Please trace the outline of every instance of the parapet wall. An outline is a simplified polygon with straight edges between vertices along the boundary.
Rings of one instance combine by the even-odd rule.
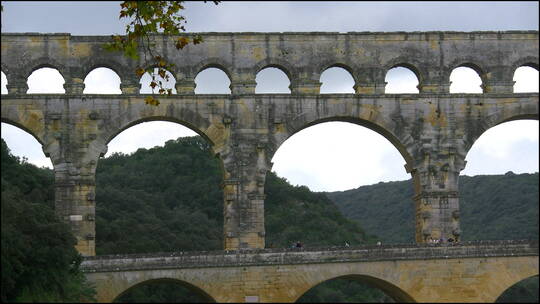
[[[96,257],[86,257],[82,265],[83,272],[99,272],[137,270],[151,269],[228,267],[311,264],[330,263],[412,260],[447,259],[487,257],[538,256],[538,241],[522,241],[490,241],[468,242],[456,245],[445,244],[439,245],[430,244],[416,245],[391,245],[351,247],[339,247],[295,249],[266,249],[227,251],[181,252],[95,256]]]

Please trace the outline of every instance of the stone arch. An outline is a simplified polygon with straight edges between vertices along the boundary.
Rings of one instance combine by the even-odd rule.
[[[424,81],[423,75],[427,75],[427,72],[420,72],[418,65],[414,65],[398,59],[393,62],[389,62],[391,63],[385,67],[385,74],[384,78],[385,88],[384,94],[416,94],[420,93],[420,90]],[[392,87],[399,83],[399,81],[390,81],[392,77],[388,76],[392,76],[390,72],[397,68],[401,68],[406,70],[409,75],[412,74],[416,79],[417,85],[413,87],[408,86],[403,89],[408,90],[411,88],[417,90],[414,92],[405,92],[401,91],[395,92],[390,92]]]
[[[414,140],[409,134],[403,133],[398,135],[391,131],[389,127],[391,124],[381,119],[377,121],[355,117],[334,115],[326,117],[315,117],[304,112],[304,115],[300,115],[286,124],[286,135],[281,137],[274,137],[273,147],[268,155],[269,160],[271,160],[275,153],[284,142],[295,134],[306,128],[322,123],[335,121],[348,122],[365,127],[381,135],[389,141],[399,152],[410,168],[414,162],[413,154],[414,144]]]
[[[506,276],[500,276],[499,280],[497,282],[497,288],[496,293],[492,294],[493,298],[491,302],[495,302],[507,289],[520,282],[531,277],[540,275],[539,274],[537,262],[535,267],[524,267],[519,269],[523,271],[508,271]],[[502,277],[505,280],[500,280]],[[529,264],[524,266],[530,266]]]
[[[537,57],[528,56],[520,59],[512,63],[510,70],[514,73],[515,73],[516,69],[523,66],[526,66],[534,68],[539,71],[539,58]]]
[[[82,64],[83,68],[83,81],[87,77],[90,72],[97,68],[107,68],[115,72],[120,78],[121,83],[126,79],[130,78],[129,77],[126,72],[126,68],[117,62],[113,60],[99,59],[95,59],[91,57],[91,58]]]
[[[115,125],[108,123],[99,127],[103,132],[97,136],[96,140],[91,143],[91,149],[96,152],[96,157],[104,156],[107,152],[109,142],[121,133],[129,128],[144,122],[161,121],[174,122],[190,129],[205,139],[210,144],[212,153],[215,157],[219,158],[220,167],[223,173],[224,171],[222,155],[226,149],[226,143],[227,137],[225,133],[227,129],[222,125],[210,124],[205,118],[194,112],[189,110],[178,111],[181,113],[180,117],[160,115],[156,115],[141,117],[137,117],[132,119],[126,120],[119,119],[119,124]]]
[[[46,134],[38,134],[41,132],[36,132],[32,130],[16,120],[3,116],[2,115],[1,122],[5,123],[20,129],[21,130],[30,135],[40,144],[42,151],[45,157],[49,158],[54,169],[56,169],[59,163],[60,155],[58,147],[58,141],[48,139]]]
[[[16,118],[4,116],[4,114],[2,114],[1,122],[4,123],[14,126],[24,131],[29,134],[37,140],[39,144],[41,144],[43,148],[44,146],[44,139],[39,136],[37,132],[33,131],[29,128],[27,127]]]
[[[180,119],[176,117],[156,115],[154,116],[141,117],[125,122],[120,126],[106,128],[106,130],[101,137],[102,143],[106,145],[114,138],[121,133],[129,128],[144,122],[160,121],[164,121],[176,123],[180,124],[192,130],[198,134],[206,140],[213,146],[216,144],[213,138],[202,130],[207,130],[206,123],[201,121],[205,119],[203,118],[194,113],[195,116],[194,119]]]
[[[223,85],[220,89],[223,89],[224,91],[218,94],[233,94],[233,84],[240,74],[232,73],[233,69],[232,65],[221,60],[217,59],[204,60],[204,61],[197,65],[192,76],[185,78],[193,80],[194,92],[196,94],[200,94],[201,87],[204,87],[209,83],[205,81],[197,83],[196,79],[200,76],[199,75],[209,69],[213,68],[218,70],[224,73],[229,82],[227,87],[227,80],[224,79],[217,82],[220,86]],[[206,77],[212,74],[206,74],[205,77]]]
[[[313,288],[323,283],[336,279],[346,279],[359,281],[370,285],[376,287],[381,290],[385,292],[388,296],[392,297],[397,303],[405,303],[416,302],[407,292],[390,282],[373,276],[361,274],[347,274],[349,275],[344,275],[327,278],[312,285],[301,292],[299,294],[294,300],[295,302],[299,300],[303,295]]]
[[[57,70],[64,79],[65,82],[68,78],[67,67],[50,57],[41,57],[31,61],[26,64],[26,67],[22,67],[22,74],[26,80],[34,71],[43,68],[52,68]]]
[[[150,283],[158,283],[162,282],[178,284],[198,294],[204,298],[208,303],[215,303],[216,301],[212,296],[194,283],[179,279],[175,278],[160,278],[158,279],[140,280],[128,287],[118,294],[114,296],[110,301],[113,302],[124,294],[130,290],[139,286],[144,285]]]
[[[208,58],[204,60],[193,66],[191,76],[190,78],[195,79],[198,74],[204,70],[210,68],[216,68],[222,70],[227,76],[232,83],[235,78],[232,73],[233,69],[232,64],[220,58],[212,57],[213,58]]]
[[[518,71],[522,69],[526,71],[527,70],[536,70],[536,77],[538,77],[539,67],[538,62],[538,58],[530,57],[530,56],[521,59],[513,63],[508,69],[508,73],[512,81],[513,87],[513,93],[534,93],[535,91],[532,86],[526,85],[527,81],[524,80],[523,76],[524,74],[519,75]],[[529,77],[526,78],[529,79]]]
[[[341,61],[339,61],[332,59],[325,61],[318,65],[315,71],[319,76],[322,75],[323,72],[330,68],[335,68],[333,67],[341,68],[347,71],[351,76],[354,80],[356,83],[357,81],[357,77],[352,63],[348,63]]]
[[[331,94],[335,93],[340,94],[354,94],[356,88],[359,84],[359,79],[356,74],[354,70],[347,64],[341,62],[329,61],[330,62],[319,65],[319,68],[315,72],[314,77],[318,77],[316,79],[320,84],[319,90],[319,94]],[[330,83],[326,81],[322,81],[323,76],[328,70],[336,68],[342,71],[345,71],[344,75],[348,75],[343,77],[346,79],[340,78],[340,80],[345,80],[345,82],[348,82],[348,76],[352,79],[352,86],[346,88],[352,90],[352,92],[327,92],[327,85]]]
[[[350,74],[354,82],[353,86],[357,86],[359,83],[359,78],[353,63],[347,63],[343,61],[339,61],[334,59],[330,59],[322,62],[315,67],[313,78],[314,76],[319,82],[323,73],[327,70],[331,68],[339,68],[343,69]]]
[[[518,120],[526,119],[539,120],[538,107],[537,105],[536,111],[519,111],[523,109],[520,108],[512,113],[508,113],[508,111],[498,111],[480,120],[476,126],[476,132],[467,134],[470,136],[464,138],[465,150],[465,154],[466,156],[476,141],[482,135],[488,130],[500,124],[511,121]]]
[[[450,76],[454,69],[461,67],[465,67],[473,69],[478,75],[482,81],[482,86],[485,86],[487,81],[486,76],[486,68],[488,65],[482,61],[476,58],[467,57],[457,59],[450,63],[447,67],[443,69],[443,73],[442,78],[445,83],[450,84]]]
[[[267,58],[260,61],[253,66],[253,73],[254,71],[253,77],[255,80],[256,75],[261,71],[266,68],[276,68],[282,71],[289,79],[291,83],[298,77],[296,69],[292,66],[286,61],[281,59],[275,58]]]
[[[10,67],[3,62],[1,64],[1,70],[5,75],[8,82],[8,84],[11,78],[12,78],[14,73],[12,72]]]
[[[384,73],[386,77],[386,75],[391,68],[401,67],[406,68],[413,72],[416,76],[419,84],[423,83],[425,79],[425,75],[428,75],[428,72],[423,68],[421,63],[402,56],[398,57],[394,58],[383,64]]]
[[[535,277],[535,276],[538,277],[538,271],[537,273],[524,278],[513,283],[514,284],[510,283],[510,285],[506,287],[508,288],[503,289],[501,293],[494,298],[493,302],[495,302],[509,289],[515,285],[525,280]]]

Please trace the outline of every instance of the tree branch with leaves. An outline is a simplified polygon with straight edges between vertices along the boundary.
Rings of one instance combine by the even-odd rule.
[[[166,81],[170,80],[166,70],[171,70],[175,67],[174,63],[169,62],[156,50],[155,45],[150,39],[150,35],[155,34],[161,34],[175,36],[175,49],[180,50],[190,43],[197,44],[202,43],[202,37],[199,35],[194,35],[191,39],[184,34],[187,21],[180,13],[185,8],[182,1],[125,1],[120,4],[121,8],[119,19],[128,18],[132,21],[126,26],[126,36],[112,35],[112,42],[106,44],[104,48],[111,51],[122,51],[126,57],[136,60],[140,59],[140,50],[143,55],[142,65],[136,67],[135,72],[138,77],[142,77],[147,72],[151,77],[150,86],[153,92],[156,87],[158,88],[158,93],[172,95],[172,89],[163,87]],[[160,104],[154,96],[149,96],[145,98],[145,103],[156,106]],[[212,1],[217,5],[220,1]]]

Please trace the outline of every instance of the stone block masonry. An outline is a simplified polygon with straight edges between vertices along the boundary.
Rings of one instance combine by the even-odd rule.
[[[51,158],[55,173],[55,203],[57,215],[70,224],[78,242],[76,248],[85,256],[95,255],[95,172],[99,159],[107,152],[107,144],[122,131],[141,122],[160,120],[172,121],[187,126],[208,140],[223,165],[224,249],[265,248],[264,209],[264,187],[266,174],[271,168],[273,155],[285,140],[306,127],[326,121],[347,121],[370,128],[390,141],[403,156],[406,170],[412,175],[415,193],[416,223],[415,238],[417,243],[424,243],[430,238],[461,238],[458,177],[466,164],[465,156],[477,138],[494,125],[517,119],[538,119],[538,93],[513,93],[513,73],[520,66],[538,67],[538,31],[509,31],[505,32],[460,32],[256,33],[202,33],[204,43],[188,46],[179,52],[168,37],[157,35],[151,38],[168,61],[177,65],[171,72],[175,78],[178,94],[159,97],[161,104],[156,107],[145,104],[134,69],[140,64],[117,53],[104,51],[102,45],[110,40],[110,36],[72,36],[68,34],[2,33],[2,71],[6,74],[8,94],[3,96],[1,104],[1,119],[30,133],[42,144],[45,155]],[[122,95],[82,94],[85,76],[96,67],[109,67],[120,76]],[[40,67],[55,67],[64,78],[66,94],[27,94],[27,77]],[[197,74],[208,67],[219,67],[230,77],[232,94],[196,95],[193,91]],[[418,76],[420,94],[384,94],[386,71],[397,66],[408,67]],[[355,82],[355,94],[319,94],[320,76],[328,67],[342,67],[350,72]],[[459,65],[475,68],[483,82],[483,94],[449,94],[448,89],[450,72]],[[255,94],[256,74],[265,67],[276,67],[284,71],[291,83],[291,94]]]

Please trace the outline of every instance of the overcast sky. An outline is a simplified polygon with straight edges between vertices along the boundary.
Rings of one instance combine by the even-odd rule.
[[[334,32],[365,31],[417,31],[538,30],[538,2],[466,2],[223,2],[216,6],[211,2],[188,2],[186,6],[187,30],[191,32],[250,32],[325,31]],[[366,128],[347,123],[334,122],[321,124],[303,130],[286,141],[273,158],[273,170],[294,184],[306,185],[316,191],[344,190],[382,181],[404,180],[410,178],[403,166],[405,162],[395,148],[382,136]],[[124,23],[118,20],[119,2],[20,2],[2,1],[2,32],[66,32],[76,35],[106,35],[123,33]],[[486,132],[475,144],[467,157],[468,164],[462,174],[470,175],[485,174],[502,174],[508,171],[520,172],[538,172],[538,121],[516,121],[500,125]],[[149,148],[180,136],[195,135],[193,131],[176,124],[165,122],[142,123],[125,131],[110,142],[107,156],[116,151],[130,153],[141,147]],[[51,166],[34,137],[2,122],[2,136],[14,154],[28,157],[34,164]],[[96,70],[87,76],[85,93],[119,93],[119,79],[108,71]],[[321,93],[339,92],[352,93],[352,78],[341,69],[328,69],[321,77]],[[201,72],[197,78],[197,93],[228,93],[228,80],[222,72],[214,69]],[[29,77],[29,92],[63,92],[61,75],[56,81],[54,71],[41,70]],[[417,79],[408,70],[397,68],[387,75],[387,92],[416,92]],[[288,92],[288,80],[277,70],[269,69],[259,73],[257,92]],[[453,72],[451,92],[481,92],[479,78],[472,70],[462,69]],[[538,91],[538,70],[524,68],[515,73],[516,91]],[[2,74],[2,93],[5,93],[5,76]]]

